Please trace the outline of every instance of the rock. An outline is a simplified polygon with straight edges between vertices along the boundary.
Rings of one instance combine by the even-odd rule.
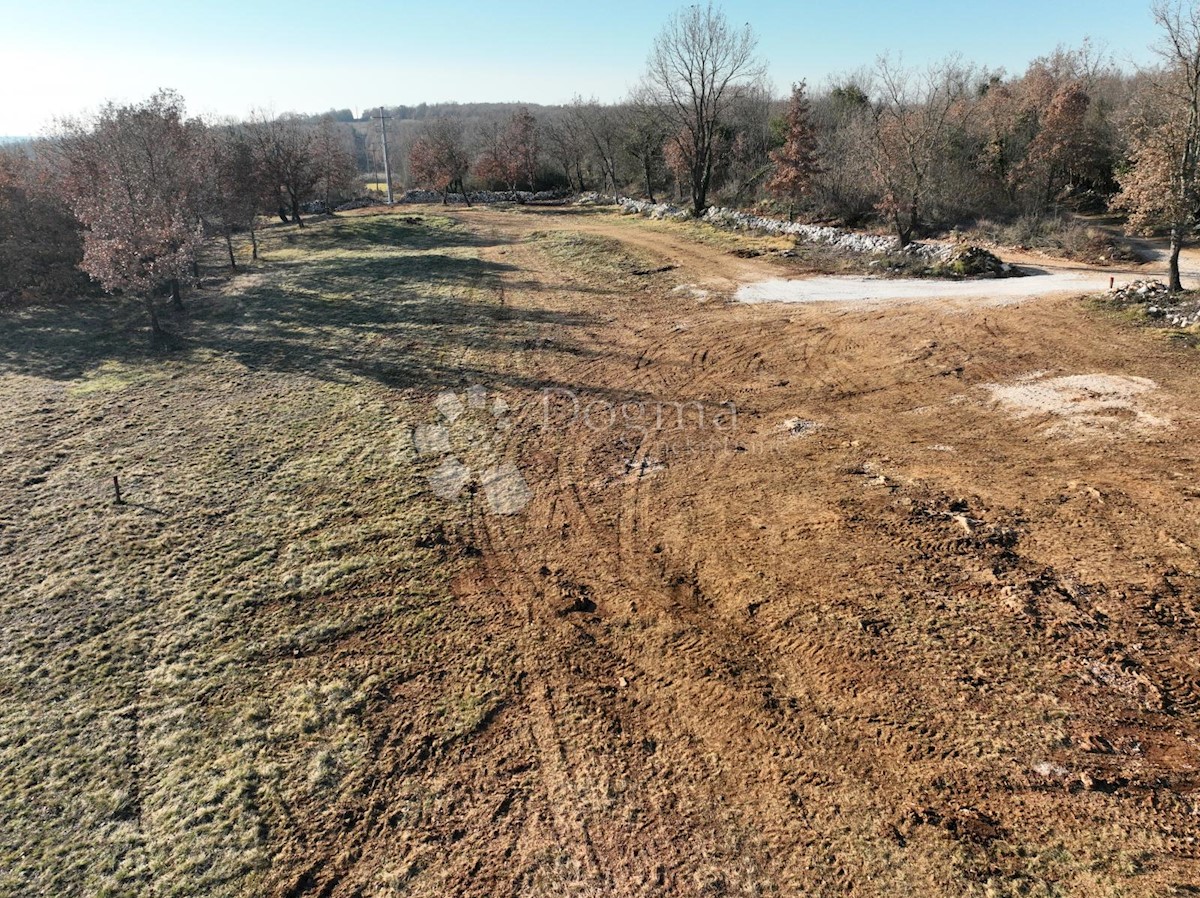
[[[1168,296],[1170,292],[1166,284],[1157,280],[1139,280],[1114,288],[1110,293],[1116,301],[1129,302],[1150,302],[1159,298]],[[1151,306],[1152,315],[1156,306]]]
[[[380,204],[381,200],[370,197],[359,197],[336,206],[334,211],[340,212],[369,207]]]
[[[997,277],[1012,276],[1020,271],[1006,265],[993,253],[977,245],[963,244],[954,247],[949,257],[942,265],[943,272],[959,277]]]
[[[514,203],[547,202],[555,200],[561,200],[570,195],[566,190],[536,192],[522,191],[487,191],[469,192],[470,201],[474,204],[485,205],[500,203]],[[396,203],[415,204],[440,204],[444,201],[442,195],[436,191],[417,189],[409,189],[397,198]],[[453,204],[461,204],[465,202],[464,195],[457,193],[451,193],[446,196],[446,202]]]

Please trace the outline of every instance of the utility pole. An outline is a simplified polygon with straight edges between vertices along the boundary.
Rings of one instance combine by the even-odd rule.
[[[392,182],[388,151],[387,130],[386,121],[391,118],[385,114],[384,107],[379,106],[379,116],[372,116],[380,121],[382,137],[382,144],[385,167],[385,173],[387,193],[387,204],[392,205],[394,201],[393,199]]]

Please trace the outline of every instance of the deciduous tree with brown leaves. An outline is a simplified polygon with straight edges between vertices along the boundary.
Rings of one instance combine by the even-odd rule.
[[[44,158],[31,157],[21,152],[0,151],[0,308],[28,293],[44,295],[75,292],[86,287],[86,279],[79,267],[83,252],[80,225],[68,207]]]
[[[279,201],[284,218],[290,217],[291,221],[303,228],[301,206],[312,197],[322,175],[314,148],[314,130],[312,126],[294,115],[272,116],[260,112],[255,114],[247,125],[247,133],[254,151],[255,161],[263,182]]]
[[[153,291],[170,284],[176,304],[180,304],[178,281],[186,278],[202,235],[193,214],[200,182],[203,124],[187,119],[182,98],[172,91],[160,91],[144,102],[127,105],[108,104],[91,120],[65,123],[57,143],[65,163],[64,185],[74,212],[84,228],[84,252],[81,268],[110,292],[127,292],[143,298],[155,334],[163,333],[153,300]]]
[[[784,121],[785,128],[783,145],[772,151],[769,157],[774,166],[774,172],[766,184],[767,190],[776,196],[787,200],[789,205],[789,220],[794,219],[794,206],[811,187],[820,170],[818,137],[812,118],[811,107],[806,95],[806,85],[802,82],[794,85]]]
[[[460,192],[469,207],[470,201],[463,182],[470,168],[469,157],[465,147],[463,126],[459,121],[444,117],[438,117],[428,122],[423,132],[412,143],[409,154],[410,175],[416,185],[439,192],[445,205],[451,192]]]
[[[495,124],[485,133],[485,145],[475,165],[475,173],[482,181],[503,183],[510,191],[515,192],[520,184],[527,184],[530,190],[534,189],[537,165],[540,150],[538,136],[537,120],[526,107],[521,107],[514,113],[505,127]]]
[[[1154,16],[1164,35],[1158,53],[1164,65],[1151,75],[1131,141],[1131,165],[1120,178],[1121,191],[1114,204],[1130,212],[1130,226],[1137,229],[1170,228],[1169,278],[1171,291],[1182,291],[1179,262],[1182,245],[1195,230],[1200,202],[1200,6],[1159,1],[1154,5]]]

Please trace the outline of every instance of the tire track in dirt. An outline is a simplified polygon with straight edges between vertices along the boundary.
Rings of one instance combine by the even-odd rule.
[[[742,646],[752,643],[743,632],[733,632],[708,606],[686,574],[669,574],[664,568],[655,575],[643,573],[636,579],[645,582],[657,576],[664,585],[663,592],[642,596],[659,610],[682,616],[684,623],[678,635],[666,643],[664,657],[689,659],[686,665],[672,675],[660,673],[640,659],[627,659],[626,668],[636,665],[638,679],[652,682],[655,692],[688,690],[681,705],[663,709],[664,714],[678,716],[682,707],[703,709],[704,722],[695,724],[696,732],[711,731],[713,714],[709,709],[739,707],[746,705],[744,693],[739,689],[732,693],[714,684],[711,673],[707,676],[702,672],[710,668],[709,660],[728,653],[731,646]],[[718,744],[725,755],[746,753],[746,734],[778,729],[779,722],[771,720],[751,722],[735,720],[724,731]],[[574,535],[585,529],[590,539],[587,549],[576,554],[600,562],[608,555],[597,546],[605,540],[576,485],[570,492],[577,515],[587,526],[575,528]],[[769,768],[776,771],[780,758],[793,756],[782,746],[803,744],[798,732],[788,731],[780,738],[749,751],[751,757],[770,759]],[[738,670],[771,669],[761,654],[757,652],[748,657],[727,660]],[[835,669],[836,665],[820,663],[819,649],[815,644],[806,647],[811,670]],[[643,556],[635,549],[622,551],[619,526],[617,532],[617,554],[627,566]],[[760,775],[738,785],[732,792],[750,792],[764,777]],[[770,694],[771,689],[769,677],[750,686],[751,691]],[[637,488],[644,478],[636,477],[626,481],[634,485],[627,488],[636,510]],[[560,458],[557,474],[560,487],[565,468]],[[531,575],[534,563],[526,563],[526,575]],[[835,682],[826,688],[831,692],[843,684]],[[742,357],[753,357],[753,351],[744,350]],[[682,378],[676,383],[685,387],[689,383]],[[620,505],[627,506],[631,500],[626,497]],[[694,683],[706,684],[707,688],[693,687]],[[781,800],[777,793],[774,804]],[[798,643],[789,647],[796,651]]]
[[[1048,304],[1026,326],[1014,311],[940,315],[909,307],[894,313],[799,309],[772,311],[690,306],[649,312],[646,298],[561,296],[554,303],[604,302],[604,354],[534,354],[525,360],[544,382],[582,384],[599,396],[735,397],[746,408],[745,453],[712,445],[678,456],[671,435],[641,432],[623,440],[578,428],[542,433],[528,408],[505,438],[505,457],[539,473],[533,505],[516,519],[477,513],[472,520],[488,574],[487,595],[515,602],[531,631],[522,640],[542,703],[525,711],[545,776],[534,803],[581,799],[579,772],[605,765],[632,780],[609,810],[630,814],[668,772],[675,812],[645,828],[614,827],[626,840],[655,846],[664,864],[648,865],[590,810],[555,820],[552,839],[566,839],[574,870],[617,891],[663,882],[673,894],[699,892],[704,882],[678,875],[691,857],[751,858],[738,884],[759,880],[791,894],[866,894],[900,870],[935,889],[918,865],[937,854],[926,829],[963,847],[965,862],[1013,881],[1037,876],[1022,863],[989,853],[996,834],[1029,845],[1069,830],[1100,832],[1118,818],[1137,828],[1136,845],[1161,839],[1155,882],[1186,882],[1194,848],[1185,835],[1193,804],[1146,774],[1126,782],[1105,768],[1109,757],[1054,743],[1048,701],[1070,709],[1071,721],[1103,723],[1108,693],[1095,685],[1080,693],[1078,654],[1090,657],[1112,642],[1142,641],[1139,670],[1173,708],[1171,723],[1184,724],[1195,689],[1195,672],[1177,661],[1189,640],[1154,638],[1160,623],[1113,614],[1128,599],[1111,588],[1095,601],[1071,600],[1070,572],[1045,564],[1063,550],[1044,535],[1066,521],[1017,493],[1033,491],[969,445],[995,445],[1052,481],[1081,450],[1015,449],[1034,433],[972,399],[972,384],[1022,373],[1050,358],[1072,357],[1043,321],[1074,319]],[[923,456],[921,478],[905,474],[917,452],[955,426],[959,454]],[[1154,519],[1134,510],[1107,522],[1081,517],[1095,538],[1124,525],[1143,533]],[[826,425],[814,436],[791,440],[777,426],[799,410]],[[526,247],[516,261],[539,278],[556,275]],[[1035,772],[1041,758],[1070,772],[1064,781]],[[1158,601],[1160,614],[1182,619],[1188,603]],[[628,744],[654,747],[612,758],[597,751]],[[679,255],[681,279],[699,274]],[[1152,804],[1128,807],[1137,795],[1157,795]],[[1186,737],[1174,750],[1195,757]],[[1128,725],[1158,733],[1149,719]],[[667,461],[647,477],[645,462]],[[929,417],[899,415],[926,406]]]

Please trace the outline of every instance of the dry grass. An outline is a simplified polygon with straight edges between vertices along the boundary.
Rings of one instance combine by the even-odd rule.
[[[592,282],[604,283],[616,288],[628,286],[644,286],[647,273],[659,265],[659,261],[628,250],[617,240],[573,231],[534,231],[528,236],[546,256],[561,265],[569,267],[576,273]]]
[[[423,676],[454,657],[462,615],[452,613],[448,582],[458,564],[430,534],[453,526],[453,512],[423,495],[423,470],[407,447],[407,426],[426,415],[413,401],[412,383],[451,385],[496,313],[488,284],[494,267],[479,261],[471,236],[436,216],[409,223],[376,215],[316,223],[303,235],[276,227],[263,242],[263,263],[217,292],[195,295],[168,351],[150,350],[135,305],[31,308],[6,320],[0,344],[4,468],[0,560],[0,892],[15,895],[130,895],[218,895],[259,893],[291,818],[360,773],[371,750],[361,716],[374,695],[400,679]],[[447,740],[472,727],[495,696],[491,675],[466,671],[429,692]],[[391,656],[386,666],[342,649],[362,633],[385,636]],[[111,475],[119,473],[126,505],[112,503]]]

